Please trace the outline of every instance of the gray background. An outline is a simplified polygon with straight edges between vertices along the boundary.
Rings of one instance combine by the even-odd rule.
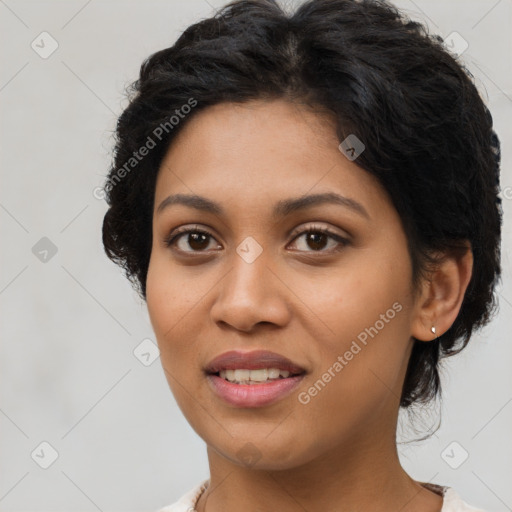
[[[106,175],[116,117],[125,105],[123,88],[136,77],[143,58],[171,44],[190,23],[213,14],[224,2],[215,0],[115,1],[111,0],[51,1],[0,0],[0,73],[2,185],[0,199],[3,262],[0,266],[1,346],[0,426],[1,430],[0,483],[0,511],[150,511],[172,502],[209,474],[204,444],[183,418],[167,386],[159,358],[147,367],[133,354],[143,339],[154,338],[145,308],[119,269],[104,256],[101,240],[101,223],[107,205],[92,194]],[[454,486],[468,503],[493,511],[512,510],[512,402],[512,347],[509,334],[512,323],[511,250],[512,178],[511,170],[512,68],[512,1],[402,0],[396,4],[444,38],[456,30],[470,45],[461,57],[475,77],[479,89],[490,107],[503,147],[502,182],[505,216],[503,236],[503,284],[499,288],[501,308],[493,322],[473,339],[467,350],[446,365],[441,429],[427,442],[400,445],[401,460],[413,478]],[[59,48],[45,59],[30,46],[35,39],[39,52],[51,50],[51,40],[38,35],[47,30]],[[46,470],[40,466],[52,462],[52,450],[41,442],[49,442],[59,456]],[[402,439],[420,437],[405,424]],[[432,413],[418,428],[425,428],[436,423]],[[57,249],[56,254],[41,252],[49,245],[46,236]],[[470,456],[461,465],[465,450]]]

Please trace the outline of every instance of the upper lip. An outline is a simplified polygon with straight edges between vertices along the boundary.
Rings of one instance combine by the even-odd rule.
[[[276,368],[280,370],[286,370],[293,374],[300,374],[305,373],[305,369],[296,364],[289,359],[283,356],[273,352],[262,350],[247,352],[232,350],[219,355],[209,362],[204,369],[207,374],[214,374],[224,370],[246,369],[253,370],[267,368]]]

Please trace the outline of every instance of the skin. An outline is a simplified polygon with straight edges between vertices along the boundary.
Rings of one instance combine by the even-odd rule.
[[[401,221],[387,193],[377,180],[340,152],[332,119],[283,100],[259,100],[241,104],[221,103],[193,115],[174,140],[163,161],[156,184],[152,250],[147,281],[147,305],[168,383],[182,412],[194,430],[206,442],[211,482],[197,504],[198,512],[265,511],[305,511],[440,512],[443,499],[414,481],[400,466],[395,439],[400,396],[414,337],[427,342],[435,338],[430,329],[434,324],[439,336],[451,326],[457,315],[471,275],[472,254],[446,258],[413,294],[411,262]],[[202,368],[215,357],[231,349],[276,351],[308,370],[304,380],[290,395],[271,405],[253,409],[230,406],[213,394]],[[299,402],[298,393],[308,390],[366,328],[372,326],[397,302],[402,308],[307,405]],[[275,219],[270,212],[279,200],[332,191],[359,202],[367,212],[368,218],[347,207],[335,204],[318,204]],[[170,193],[201,195],[223,206],[224,214],[207,213],[176,203],[159,213],[156,208]],[[183,234],[175,246],[167,247],[163,240],[179,227],[206,230],[213,235],[196,243]],[[264,251],[249,265],[235,250],[248,237],[254,238]],[[313,239],[303,232],[310,226],[325,228],[348,240],[343,244],[327,236]],[[250,441],[255,457],[249,462],[241,456]]]

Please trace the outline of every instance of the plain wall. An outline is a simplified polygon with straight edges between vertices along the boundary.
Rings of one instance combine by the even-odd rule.
[[[94,197],[93,190],[102,185],[109,166],[115,121],[125,105],[124,88],[137,77],[141,62],[152,53],[170,45],[189,24],[211,14],[224,3],[218,0],[123,1],[119,0],[43,1],[6,0],[0,3],[0,73],[2,185],[0,189],[0,220],[2,228],[0,278],[1,335],[0,380],[0,511],[150,511],[173,502],[209,474],[204,443],[185,421],[168,388],[159,359],[146,367],[132,353],[144,339],[154,339],[147,312],[119,268],[106,258],[101,241],[101,226],[107,203]],[[413,478],[453,486],[467,502],[494,512],[512,509],[512,385],[510,332],[512,312],[511,262],[512,164],[512,0],[478,0],[401,0],[397,5],[444,37],[457,30],[470,45],[462,56],[490,108],[502,143],[503,232],[503,282],[499,289],[501,309],[492,323],[472,339],[467,350],[444,366],[442,425],[429,441],[400,445],[401,460]],[[49,52],[52,41],[39,42],[45,30],[58,42],[58,49],[45,59],[31,47],[32,40]],[[446,448],[457,456],[460,445],[470,456],[457,470],[446,464]],[[40,466],[51,461],[52,450],[41,442],[48,442],[59,456],[46,470]],[[409,429],[405,429],[405,440],[415,436]]]

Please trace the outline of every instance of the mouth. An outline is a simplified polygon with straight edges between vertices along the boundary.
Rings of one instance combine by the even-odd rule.
[[[226,369],[212,374],[224,379],[229,382],[241,385],[254,385],[272,382],[303,374],[305,372],[293,373],[287,370],[276,368],[264,368],[251,370],[242,368],[239,369]]]
[[[210,385],[215,394],[231,405],[239,407],[259,407],[273,403],[287,395],[296,387],[306,374],[306,370],[283,356],[267,351],[258,351],[248,352],[232,351],[223,354],[211,361],[204,370]]]
[[[284,356],[273,352],[261,350],[248,352],[233,350],[222,354],[213,359],[204,369],[206,375],[216,375],[231,382],[235,382],[242,384],[258,383],[277,380],[283,378],[288,378],[306,373],[305,369]]]

